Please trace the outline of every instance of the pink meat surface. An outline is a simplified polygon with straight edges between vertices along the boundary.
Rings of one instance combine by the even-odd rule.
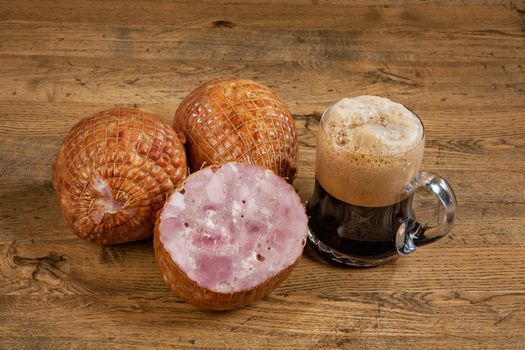
[[[251,289],[293,264],[302,253],[307,233],[307,219],[304,208],[292,186],[271,171],[255,165],[236,163],[227,163],[218,168],[209,167],[201,170],[187,180],[182,191],[173,193],[166,204],[160,218],[160,240],[174,262],[185,272],[188,277],[204,288],[217,292],[228,293]]]

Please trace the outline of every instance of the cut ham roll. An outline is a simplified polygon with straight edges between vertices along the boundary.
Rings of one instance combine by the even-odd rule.
[[[175,293],[190,303],[199,307],[217,310],[232,309],[246,305],[268,294],[287,277],[300,258],[306,241],[307,229],[307,217],[299,197],[292,186],[272,171],[256,165],[237,163],[226,163],[220,166],[208,167],[190,175],[178,190],[171,194],[157,218],[154,241],[156,259],[165,280]]]

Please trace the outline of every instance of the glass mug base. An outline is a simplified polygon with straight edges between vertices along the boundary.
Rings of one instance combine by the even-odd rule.
[[[399,255],[396,246],[396,232],[405,218],[413,217],[412,206],[412,195],[397,203],[382,207],[363,207],[349,204],[334,197],[316,180],[312,197],[305,205],[309,221],[309,241],[323,256],[335,261],[346,265],[364,267],[381,265],[392,260]]]
[[[349,266],[358,267],[373,267],[381,265],[387,263],[396,259],[400,255],[393,255],[385,257],[377,258],[372,258],[353,256],[346,254],[340,252],[330,247],[324,243],[313,233],[311,228],[309,226],[308,231],[308,237],[309,243],[315,247],[318,253],[326,259],[334,261],[334,262]]]

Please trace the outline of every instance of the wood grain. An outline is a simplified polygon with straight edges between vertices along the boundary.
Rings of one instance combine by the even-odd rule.
[[[320,0],[210,1],[111,0],[59,1],[0,0],[0,349],[187,349],[260,349],[525,349],[525,72],[525,4],[521,1],[409,1],[405,2]],[[321,113],[329,105],[342,97],[363,94],[381,95],[405,103],[424,120],[427,135],[423,168],[444,175],[453,186],[459,201],[458,223],[451,234],[437,243],[387,265],[369,269],[347,269],[324,262],[309,247],[288,280],[267,297],[243,309],[221,313],[206,313],[181,302],[167,289],[154,262],[151,240],[107,248],[77,239],[63,224],[50,180],[51,168],[61,141],[76,121],[112,106],[140,107],[170,121],[179,103],[193,87],[206,80],[226,74],[257,80],[275,89],[294,114],[300,141],[299,173],[294,185],[303,200],[307,200],[313,190],[316,134]]]

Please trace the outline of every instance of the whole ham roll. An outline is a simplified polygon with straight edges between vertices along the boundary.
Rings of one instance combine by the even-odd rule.
[[[272,171],[256,165],[234,162],[205,168],[190,175],[178,189],[169,196],[163,209],[159,212],[155,228],[154,241],[155,256],[161,272],[168,285],[179,297],[196,306],[207,309],[222,310],[242,307],[268,294],[286,279],[300,258],[306,241],[307,229],[307,218],[304,207],[293,187]]]
[[[240,78],[227,77],[215,79],[202,84],[190,93],[181,103],[176,112],[174,119],[174,128],[186,136],[189,162],[193,172],[207,166],[232,161],[257,164],[271,170],[291,183],[295,177],[298,152],[298,144],[294,121],[289,111],[276,93],[260,83]]]
[[[181,141],[170,125],[151,114],[135,109],[118,108],[101,112],[89,118],[83,119],[73,127],[63,142],[53,169],[52,179],[60,206],[63,218],[75,234],[82,238],[104,244],[115,244],[143,239],[152,236],[156,212],[164,203],[167,194],[179,185],[187,176],[187,167],[185,151]]]

